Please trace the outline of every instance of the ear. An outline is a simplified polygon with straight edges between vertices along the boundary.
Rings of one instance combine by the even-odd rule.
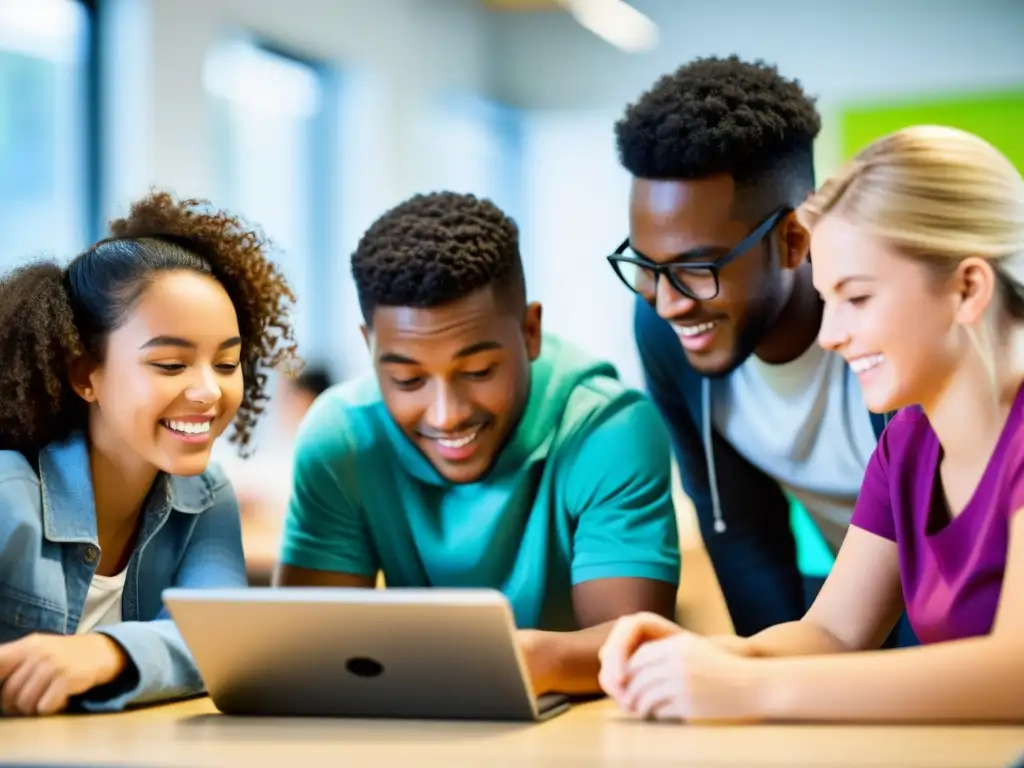
[[[959,264],[953,277],[953,286],[959,301],[956,314],[957,322],[964,325],[973,325],[978,323],[992,304],[997,288],[997,277],[991,264],[983,258],[969,257]]]
[[[527,305],[524,317],[523,332],[527,347],[528,355],[531,362],[537,359],[540,355],[542,343],[542,305],[538,302],[532,302]]]
[[[796,269],[808,256],[810,248],[810,233],[799,221],[795,212],[792,211],[785,215],[777,230],[779,239],[780,266],[784,269]]]
[[[69,381],[76,394],[88,403],[96,402],[96,382],[98,366],[87,357],[82,356],[72,362],[69,369]]]
[[[369,350],[371,345],[370,330],[368,326],[365,323],[360,325],[360,328],[363,338],[368,350]]]

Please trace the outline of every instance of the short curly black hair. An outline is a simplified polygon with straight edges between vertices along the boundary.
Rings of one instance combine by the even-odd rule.
[[[70,382],[70,367],[81,357],[101,362],[105,357],[107,336],[123,323],[150,283],[163,271],[188,270],[213,277],[225,288],[234,306],[242,339],[243,399],[234,421],[233,441],[247,447],[258,417],[267,403],[266,380],[270,369],[300,366],[289,315],[296,297],[269,255],[270,246],[263,236],[233,215],[212,209],[207,200],[179,200],[166,191],[155,191],[133,204],[128,215],[110,222],[110,237],[94,244],[63,267],[53,261],[32,262],[1,277],[0,286],[0,380],[0,450],[16,450],[30,456],[48,444],[86,426],[88,415],[84,401],[74,392]]]
[[[351,259],[351,269],[365,323],[372,325],[373,312],[379,306],[430,308],[450,303],[486,287],[491,287],[515,302],[517,307],[525,306],[525,285],[517,224],[491,201],[468,194],[443,191],[416,195],[387,211],[370,226],[361,239]]]
[[[632,105],[614,127],[620,163],[636,178],[659,180],[693,180],[721,173],[730,174],[740,187],[776,185],[784,200],[777,201],[795,206],[814,188],[813,145],[822,123],[813,98],[804,91],[798,81],[783,78],[775,67],[761,60],[747,62],[734,55],[726,58],[708,57],[696,59],[660,79]]]

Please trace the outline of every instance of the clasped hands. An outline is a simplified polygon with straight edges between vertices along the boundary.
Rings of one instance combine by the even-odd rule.
[[[72,636],[33,634],[20,639],[0,645],[0,712],[4,715],[49,715],[63,711],[68,705],[70,698],[115,679],[125,668],[128,659],[118,643],[103,634],[91,634]]]
[[[602,688],[622,709],[644,719],[696,722],[750,722],[760,719],[760,695],[759,666],[747,641],[735,636],[702,637],[686,630],[656,614],[642,613],[619,619],[600,651],[601,669],[599,679]]]

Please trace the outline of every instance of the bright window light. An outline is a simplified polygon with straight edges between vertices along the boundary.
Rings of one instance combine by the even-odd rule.
[[[629,52],[640,52],[653,49],[658,43],[658,27],[652,20],[638,10],[622,0],[560,0],[579,23],[593,33],[619,48]]]
[[[77,37],[82,29],[84,10],[80,3],[70,0],[1,0],[0,5],[0,49],[58,62],[72,61],[78,53]]]
[[[315,72],[298,62],[260,50],[248,43],[231,41],[220,44],[208,56],[204,66],[203,81],[207,92],[229,101],[259,111],[277,115],[286,114],[296,118],[305,118],[315,115],[320,109],[320,86]]]
[[[66,259],[82,248],[89,233],[87,172],[85,64],[88,58],[90,16],[81,3],[65,0],[0,0],[0,234],[0,272],[39,255]]]

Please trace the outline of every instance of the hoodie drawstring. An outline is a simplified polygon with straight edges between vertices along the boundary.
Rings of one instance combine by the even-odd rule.
[[[714,531],[720,534],[726,532],[726,524],[724,520],[719,497],[712,440],[711,393],[711,380],[704,377],[702,384],[702,404],[703,422],[702,426],[704,450],[706,459],[709,485],[713,505]]]

